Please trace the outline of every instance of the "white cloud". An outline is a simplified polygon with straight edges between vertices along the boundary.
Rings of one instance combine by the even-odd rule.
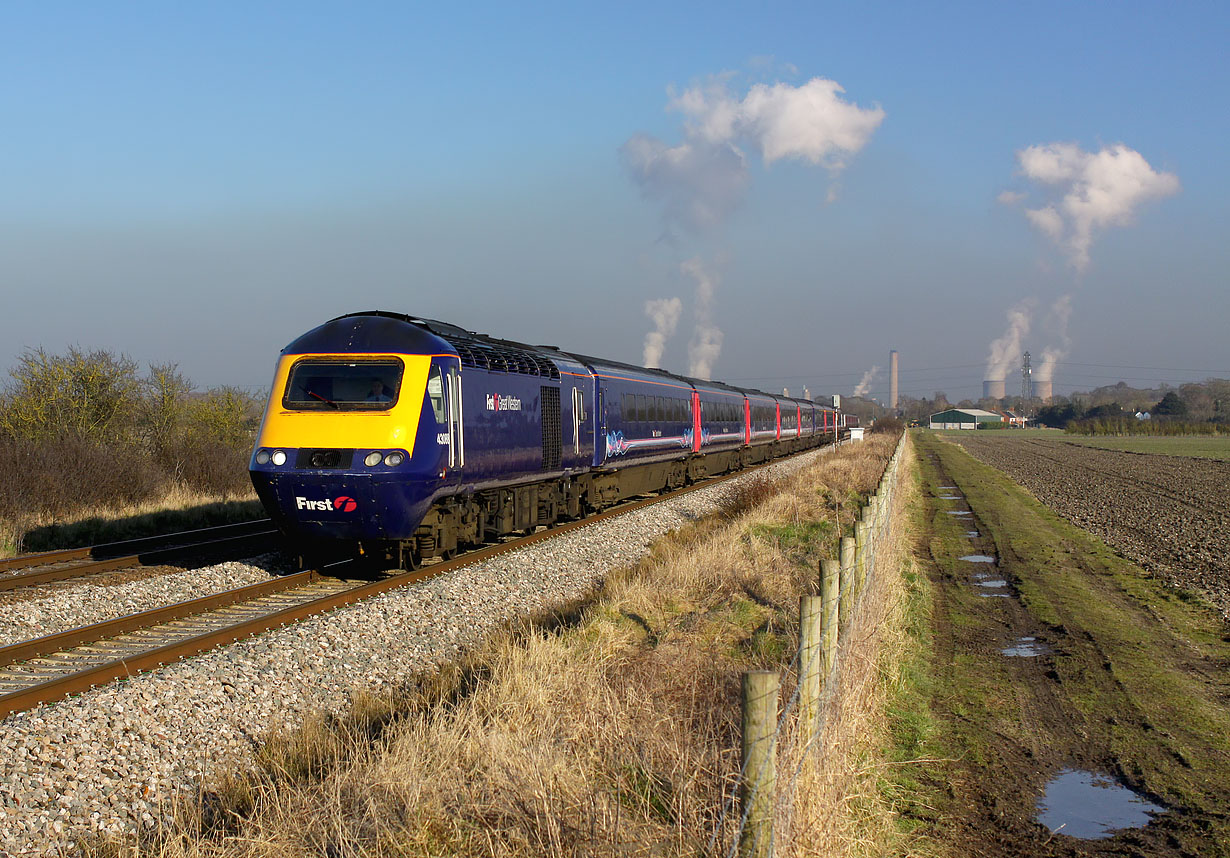
[[[685,142],[673,148],[648,135],[635,135],[622,146],[620,152],[624,164],[646,197],[663,203],[665,220],[694,232],[704,231],[723,223],[743,199],[748,180],[746,162],[741,152],[727,144],[711,144],[703,141]]]
[[[1180,185],[1177,175],[1155,171],[1140,153],[1121,143],[1105,147],[1095,153],[1085,152],[1075,143],[1053,143],[1029,147],[1017,153],[1021,173],[1028,178],[1051,188],[1059,197],[1044,207],[1025,210],[1030,222],[1058,244],[1078,271],[1086,269],[1095,234],[1108,228],[1131,223],[1137,209],[1146,202],[1179,193]]]
[[[667,108],[683,114],[683,141],[674,146],[645,134],[633,135],[619,150],[625,167],[646,196],[663,203],[666,222],[697,233],[721,224],[741,202],[749,182],[747,150],[759,152],[765,164],[791,158],[822,167],[834,174],[846,167],[851,157],[864,147],[885,116],[883,108],[862,108],[841,98],[842,87],[835,82],[817,77],[798,87],[782,83],[753,85],[742,98],[731,88],[731,75],[721,75],[679,92],[671,91]]]
[[[999,203],[1006,205],[1013,205],[1024,199],[1027,195],[1022,192],[1018,192],[1010,190],[1004,190],[996,198]]]
[[[700,86],[689,88],[672,100],[669,107],[684,113],[687,134],[712,143],[744,143],[759,149],[766,164],[785,158],[795,158],[836,171],[844,168],[850,156],[862,149],[883,120],[885,113],[881,107],[861,108],[839,97],[845,91],[836,81],[815,78],[798,87],[783,83],[753,85],[742,99],[732,94],[725,79],[713,79]]]
[[[1065,227],[1063,218],[1054,206],[1047,206],[1039,209],[1025,209],[1026,216],[1033,225],[1053,240],[1060,241]]]
[[[886,115],[881,107],[866,109],[842,100],[838,95],[845,91],[835,81],[814,78],[798,88],[780,83],[769,86],[761,84],[752,87],[742,104],[740,124],[744,134],[758,143],[766,164],[785,158],[796,158],[834,170],[845,168],[849,156],[863,148]]]

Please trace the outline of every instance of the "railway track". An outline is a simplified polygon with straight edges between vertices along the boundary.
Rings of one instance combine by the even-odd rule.
[[[0,592],[26,587],[71,580],[126,568],[169,564],[195,556],[239,553],[254,553],[273,549],[277,532],[268,519],[259,520],[89,547],[28,555],[0,560]]]
[[[0,718],[183,658],[396,589],[410,585],[543,541],[758,470],[761,465],[648,498],[630,502],[583,519],[502,543],[485,546],[457,558],[412,571],[363,582],[327,576],[318,570],[309,570],[208,596],[0,648]],[[328,567],[335,573],[345,571],[346,563]]]

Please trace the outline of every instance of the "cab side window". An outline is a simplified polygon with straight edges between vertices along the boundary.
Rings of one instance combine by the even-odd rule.
[[[437,424],[443,425],[446,421],[446,416],[443,379],[441,370],[439,366],[432,366],[427,385],[427,391]]]

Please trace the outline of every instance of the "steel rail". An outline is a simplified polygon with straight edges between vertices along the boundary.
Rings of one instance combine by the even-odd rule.
[[[131,556],[144,552],[169,547],[176,547],[198,541],[205,535],[210,539],[269,532],[272,528],[272,521],[267,518],[252,521],[235,523],[96,545],[88,547],[58,550],[0,559],[0,571],[67,562],[87,558],[102,559],[110,557]]]
[[[0,647],[0,667],[62,651],[84,644],[97,642],[140,629],[148,628],[309,584],[321,579],[320,573],[314,570],[307,570],[290,575],[271,579],[163,607],[124,616],[96,624],[84,626],[10,645]]]
[[[273,529],[189,544],[180,545],[100,560],[89,560],[75,565],[0,576],[0,592],[30,586],[83,577],[117,569],[137,566],[160,565],[187,556],[204,552],[231,551],[252,543],[253,549],[270,540],[278,533]],[[65,553],[81,552],[73,560],[86,558],[92,549],[75,549]],[[43,566],[72,561],[44,561],[34,565]]]
[[[206,651],[212,648],[355,603],[389,591],[424,581],[442,574],[618,517],[698,490],[710,487],[821,447],[803,451],[641,500],[629,502],[576,521],[569,522],[503,543],[485,546],[460,557],[417,570],[405,572],[217,629],[135,655],[118,659],[0,696],[0,718],[89,689],[103,683],[122,678]],[[98,625],[72,630],[63,634],[91,635]],[[125,619],[133,620],[143,615],[137,614]],[[93,642],[101,640],[100,636],[93,636]],[[172,608],[191,605],[187,602]],[[150,628],[144,624],[135,628]]]

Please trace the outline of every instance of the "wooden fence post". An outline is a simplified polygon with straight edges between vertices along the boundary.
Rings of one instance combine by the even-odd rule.
[[[800,597],[800,628],[798,654],[799,712],[800,741],[805,745],[809,744],[814,735],[819,713],[819,702],[823,663],[822,658],[822,597],[805,595]]]
[[[775,777],[776,735],[779,683],[778,674],[768,671],[750,671],[742,675],[742,765],[743,777],[741,786],[742,816],[745,822],[739,841],[739,858],[772,858],[773,813],[775,800]]]
[[[843,630],[847,628],[850,620],[851,603],[850,598],[850,590],[853,585],[855,575],[857,559],[857,544],[854,537],[842,537],[840,543],[839,615],[839,625]]]
[[[832,674],[839,634],[840,566],[838,561],[827,559],[821,561],[822,570],[821,589],[822,613],[821,633],[822,647],[822,675],[825,683]]]

